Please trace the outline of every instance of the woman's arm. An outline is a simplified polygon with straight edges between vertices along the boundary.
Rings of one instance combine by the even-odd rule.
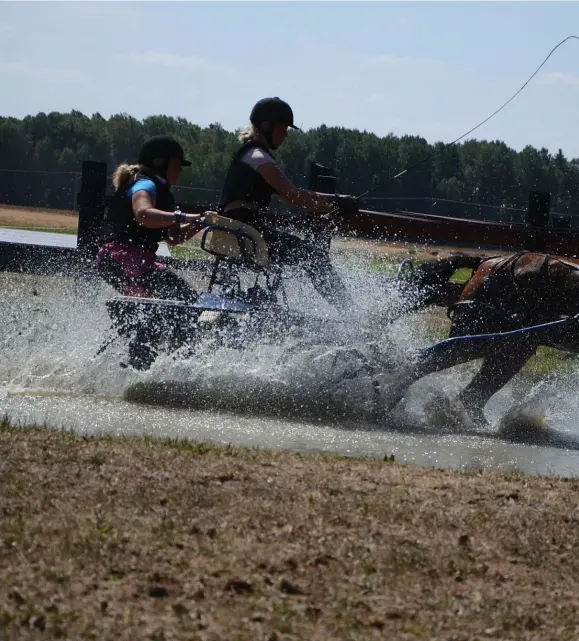
[[[170,227],[177,224],[177,219],[174,212],[168,212],[157,209],[152,195],[147,190],[139,190],[134,193],[132,197],[132,205],[137,223],[146,227],[153,228],[163,228]],[[184,214],[186,223],[195,222],[197,217],[191,214]]]
[[[331,195],[298,188],[289,181],[275,164],[271,163],[267,163],[258,167],[257,170],[282,199],[291,204],[307,210],[325,213],[332,209]]]

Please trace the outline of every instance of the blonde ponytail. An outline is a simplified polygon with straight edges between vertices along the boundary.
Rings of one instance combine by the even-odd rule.
[[[256,136],[258,132],[254,125],[250,123],[250,124],[238,134],[238,140],[241,142],[246,142]]]
[[[151,169],[142,165],[136,164],[130,165],[125,163],[118,166],[113,173],[112,180],[114,188],[117,189],[133,179],[138,175],[143,175],[149,177],[153,177],[154,173]]]

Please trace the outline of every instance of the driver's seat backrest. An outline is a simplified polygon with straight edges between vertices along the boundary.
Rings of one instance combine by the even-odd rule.
[[[221,215],[209,210],[205,215],[205,223],[210,226],[215,225],[226,229],[209,229],[204,236],[204,244],[206,249],[224,259],[241,260],[245,257],[240,247],[241,243],[247,257],[261,268],[266,269],[269,265],[269,254],[267,246],[261,234],[253,227],[247,224]],[[241,232],[238,236],[234,232]],[[232,232],[225,231],[232,230]]]

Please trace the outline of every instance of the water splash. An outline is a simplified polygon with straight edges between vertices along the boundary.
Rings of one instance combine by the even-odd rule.
[[[469,364],[416,382],[386,424],[375,424],[376,376],[366,365],[370,361],[382,372],[383,392],[405,364],[408,352],[432,341],[433,314],[416,314],[388,324],[396,316],[403,302],[384,280],[369,278],[350,266],[347,273],[341,274],[359,305],[349,321],[354,330],[350,345],[343,348],[327,345],[322,334],[318,343],[304,348],[290,340],[280,345],[259,345],[244,351],[200,347],[194,356],[180,360],[162,354],[149,372],[138,372],[118,367],[125,354],[119,344],[98,357],[94,356],[110,325],[104,302],[113,292],[100,282],[84,283],[74,279],[0,274],[3,302],[0,313],[3,332],[1,340],[3,357],[0,363],[0,395],[29,393],[70,395],[122,400],[167,409],[214,410],[272,417],[279,421],[301,420],[369,429],[393,429],[452,434],[469,432],[465,417],[453,399],[466,383],[474,368]],[[515,401],[509,389],[496,395],[487,408],[487,416],[506,416],[495,434],[521,443],[532,430],[515,427],[525,421],[543,430],[542,443],[553,444],[554,431],[562,431],[571,444],[575,428],[577,380],[572,376],[556,377],[557,384],[545,387],[541,397],[507,413]],[[299,279],[287,285],[290,304],[305,312],[335,318],[337,313],[314,292],[306,281]],[[558,384],[560,394],[552,396]]]

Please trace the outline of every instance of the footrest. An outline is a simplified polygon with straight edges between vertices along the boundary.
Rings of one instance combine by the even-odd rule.
[[[219,323],[223,316],[223,312],[217,311],[202,311],[199,317],[199,323],[203,325],[215,325]]]
[[[248,313],[257,311],[258,307],[254,302],[246,300],[242,298],[230,298],[214,293],[205,293],[200,295],[196,302],[192,307],[197,310],[206,311],[237,313]]]

